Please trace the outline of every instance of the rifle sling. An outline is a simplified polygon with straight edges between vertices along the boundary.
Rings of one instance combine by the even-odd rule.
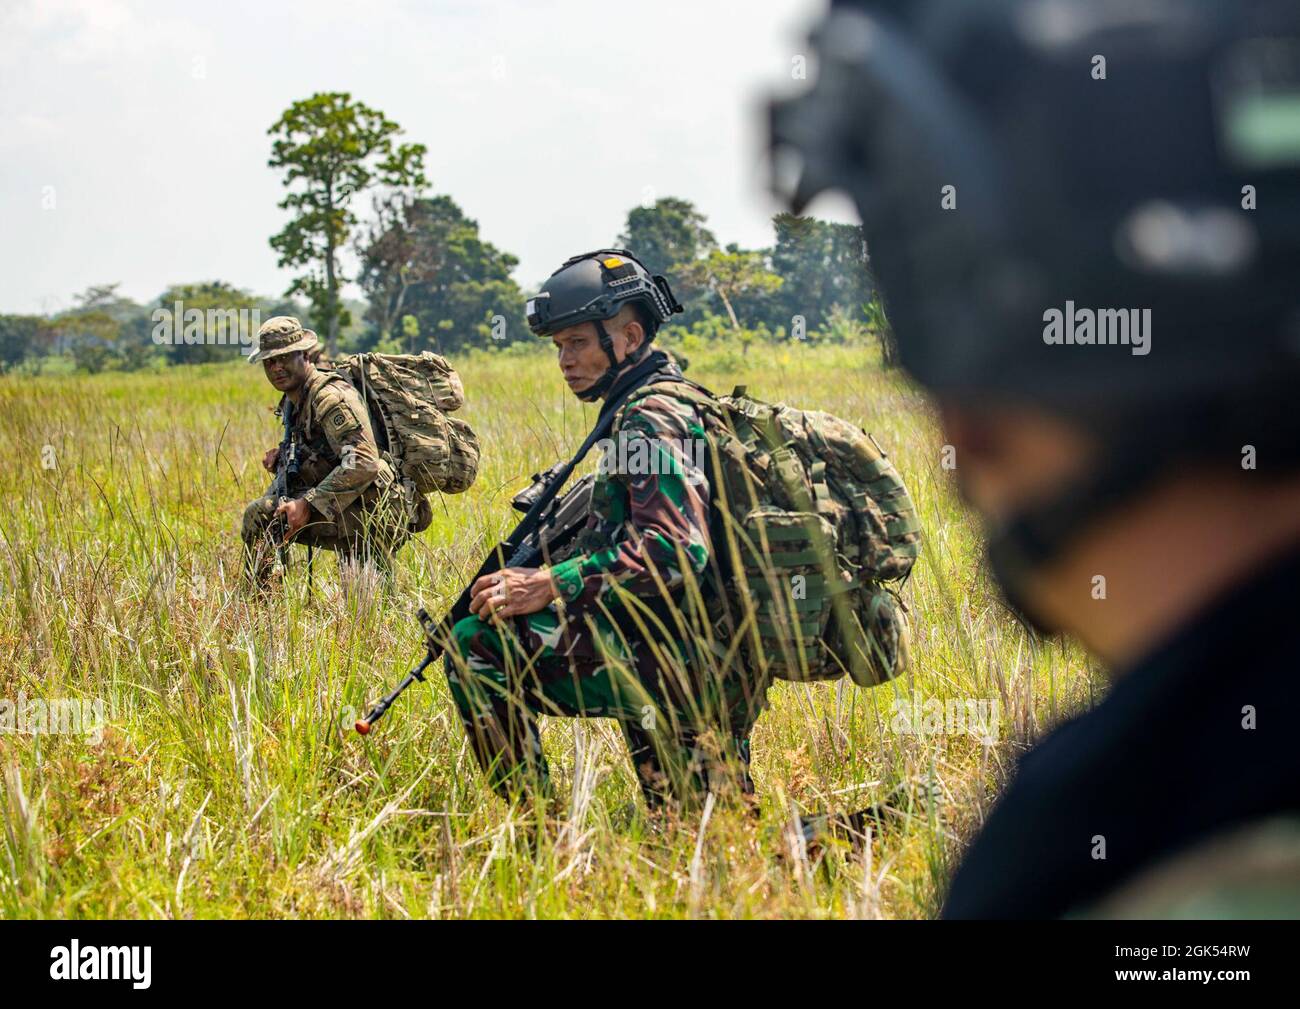
[[[536,529],[562,487],[593,446],[609,432],[620,409],[640,387],[672,365],[663,351],[652,350],[645,359],[616,381],[601,409],[595,425],[575,454],[565,466],[559,470],[513,531],[492,550],[446,615],[438,624],[436,641],[432,636],[429,641],[430,654],[444,650],[452,625],[469,615],[470,589],[478,579],[503,567],[517,566],[527,558],[530,552],[526,545],[528,538]]]

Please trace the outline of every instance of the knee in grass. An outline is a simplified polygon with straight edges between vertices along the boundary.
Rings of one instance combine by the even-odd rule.
[[[453,625],[452,636],[456,649],[460,656],[467,659],[471,655],[471,650],[481,634],[488,629],[488,625],[478,617],[470,615],[460,620]]]
[[[244,511],[241,524],[241,535],[245,543],[251,543],[258,539],[265,531],[274,513],[274,503],[267,498],[260,498],[247,505]]]

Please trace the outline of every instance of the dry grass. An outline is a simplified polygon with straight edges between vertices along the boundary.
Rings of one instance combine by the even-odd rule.
[[[262,376],[242,365],[180,369],[158,376],[0,380],[0,456],[7,474],[0,511],[0,697],[101,699],[108,724],[101,736],[0,733],[4,836],[0,859],[0,913],[9,917],[484,917],[915,917],[935,915],[961,839],[979,821],[1020,749],[1046,725],[1090,703],[1101,682],[1079,652],[1031,642],[997,604],[980,564],[976,534],[940,467],[938,432],[918,396],[859,349],[800,348],[745,357],[699,355],[690,374],[724,391],[742,381],[759,397],[828,410],[864,424],[890,452],[916,497],[926,529],[925,552],[907,591],[915,623],[915,675],[868,693],[850,685],[778,686],[753,740],[762,822],[719,803],[681,824],[648,821],[615,725],[550,719],[544,734],[570,815],[562,832],[531,850],[524,825],[484,788],[440,678],[411,690],[367,741],[351,733],[355,713],[392,683],[420,650],[414,605],[445,606],[510,519],[507,499],[532,473],[578,444],[594,414],[568,395],[548,357],[479,356],[459,363],[471,401],[465,411],[486,446],[482,475],[470,493],[438,504],[435,524],[403,553],[394,588],[340,581],[332,557],[318,558],[314,597],[299,566],[281,597],[261,608],[238,589],[237,523],[243,504],[264,487],[258,457],[278,438]],[[791,831],[796,810],[858,809],[900,787],[916,799],[862,860],[836,849],[811,865]],[[967,734],[895,732],[891,705],[914,691],[919,698],[999,698],[1000,737],[990,746]]]

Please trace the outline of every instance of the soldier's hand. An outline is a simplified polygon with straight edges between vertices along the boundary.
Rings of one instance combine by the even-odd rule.
[[[515,567],[502,569],[479,578],[471,587],[470,612],[486,620],[493,614],[501,618],[532,614],[543,609],[557,598],[557,592],[548,569]]]
[[[281,503],[275,510],[275,516],[284,515],[287,525],[287,538],[291,538],[306,525],[310,515],[310,505],[304,500],[300,498]]]
[[[274,473],[276,469],[276,464],[280,448],[276,447],[269,450],[263,457],[262,464],[269,472]]]

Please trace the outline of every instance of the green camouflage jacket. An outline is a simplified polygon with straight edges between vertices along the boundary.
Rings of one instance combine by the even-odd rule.
[[[706,570],[712,550],[709,527],[711,492],[706,472],[707,446],[702,420],[694,407],[670,395],[654,394],[624,407],[609,438],[596,446],[602,451],[587,525],[577,539],[577,553],[551,567],[552,576],[569,611],[610,604],[616,596],[615,586],[647,600],[663,599],[664,589],[676,595],[684,585],[688,573],[699,578]]]

